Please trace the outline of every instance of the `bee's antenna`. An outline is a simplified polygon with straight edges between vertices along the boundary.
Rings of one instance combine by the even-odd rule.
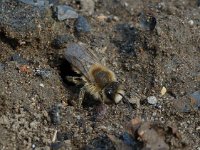
[[[123,97],[122,101],[123,99],[123,102],[127,104],[130,111],[132,111],[132,108],[128,99],[128,98],[120,93],[116,93],[122,96]]]

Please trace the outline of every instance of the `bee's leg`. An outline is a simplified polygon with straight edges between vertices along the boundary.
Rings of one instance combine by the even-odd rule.
[[[67,81],[68,80],[70,82],[72,82],[78,85],[84,84],[83,83],[83,81],[81,77],[67,76],[65,77]]]
[[[104,102],[103,93],[101,91],[100,95],[100,99],[103,104],[104,104]]]
[[[79,100],[78,107],[80,108],[82,104],[86,90],[84,86],[83,86],[80,91],[79,96]]]

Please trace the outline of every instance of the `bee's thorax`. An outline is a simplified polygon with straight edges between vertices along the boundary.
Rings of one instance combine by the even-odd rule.
[[[94,84],[100,88],[102,89],[108,84],[111,82],[117,81],[116,80],[115,74],[112,71],[105,67],[99,64],[93,64],[95,65],[91,66],[91,68],[89,72],[90,75]]]

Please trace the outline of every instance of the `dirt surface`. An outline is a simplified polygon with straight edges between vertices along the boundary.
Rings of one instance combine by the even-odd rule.
[[[153,132],[147,131],[154,136],[158,136],[159,128],[163,129],[163,141],[166,149],[187,149],[200,150],[200,144],[200,56],[200,8],[197,0],[154,0],[150,1],[132,0],[91,0],[84,1],[62,0],[38,1],[37,5],[30,0],[2,0],[0,4],[0,150],[23,149],[45,150],[53,149],[127,149],[123,146],[119,148],[114,139],[120,139],[128,133],[126,125],[135,118],[139,118],[144,122],[151,122],[151,126],[155,126]],[[64,56],[64,50],[69,43],[85,43],[99,58],[104,60],[109,68],[115,72],[118,79],[124,86],[126,94],[131,104],[131,109],[124,103],[108,105],[102,105],[88,94],[85,97],[82,107],[78,109],[76,105],[80,88],[66,81],[65,76],[74,74]],[[159,149],[154,146],[147,135],[142,137],[140,133],[150,127],[144,123],[138,130],[141,139],[134,138],[135,144],[129,144],[129,149],[144,149],[150,145],[151,149]],[[79,16],[79,18],[70,18],[63,20],[58,20],[56,10],[57,5],[67,5],[72,7]],[[149,96],[155,96],[155,102],[149,102]],[[78,23],[81,15],[87,20]]]

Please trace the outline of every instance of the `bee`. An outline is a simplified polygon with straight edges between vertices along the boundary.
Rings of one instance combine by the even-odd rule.
[[[77,73],[81,75],[81,77],[76,77],[68,76],[66,77],[68,81],[72,81],[76,84],[83,84],[83,86],[80,91],[79,96],[79,107],[81,106],[85,92],[87,92],[91,94],[94,98],[99,100],[103,103],[119,103],[122,99],[123,98],[125,93],[121,84],[117,81],[116,76],[113,71],[112,71],[107,67],[104,65],[102,65],[94,53],[89,49],[84,47],[83,43],[71,43],[65,50],[65,57],[68,62],[71,63],[73,70]]]

